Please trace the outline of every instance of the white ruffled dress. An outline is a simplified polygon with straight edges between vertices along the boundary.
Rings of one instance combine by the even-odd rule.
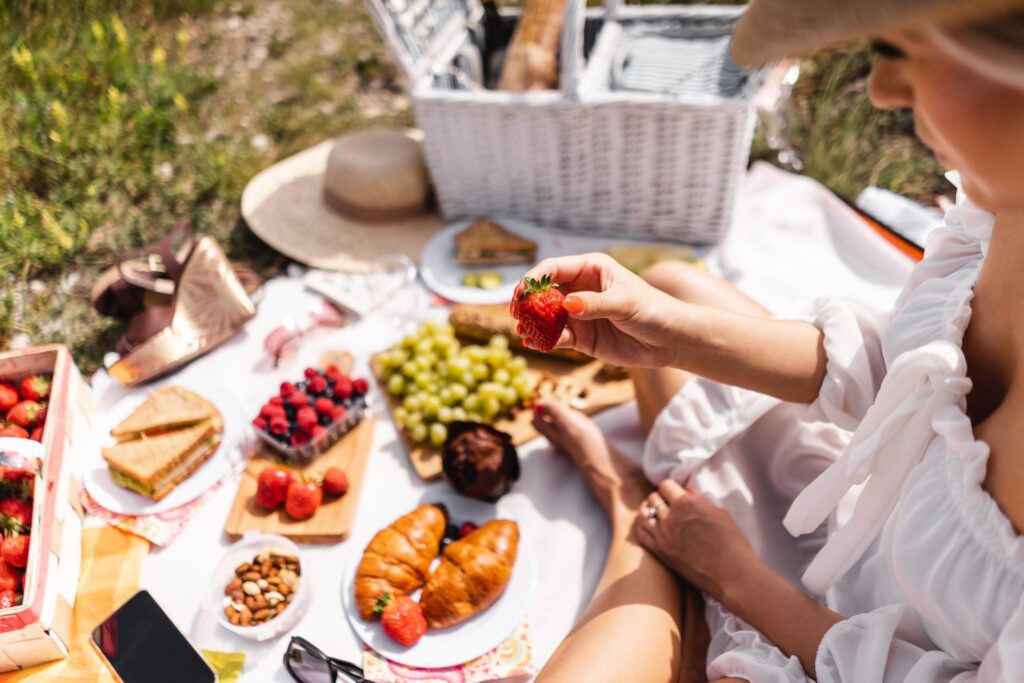
[[[916,266],[889,316],[878,316],[834,300],[819,300],[808,318],[824,331],[828,370],[818,399],[809,407],[783,403],[766,396],[700,379],[689,382],[659,416],[643,453],[645,471],[654,483],[669,476],[696,488],[732,512],[759,554],[779,573],[847,618],[828,630],[817,653],[816,668],[819,682],[1024,681],[1024,541],[982,486],[989,448],[974,438],[964,401],[970,387],[962,345],[975,283],[987,250],[994,219],[960,193],[943,226],[929,237],[925,259]],[[759,632],[709,598],[706,616],[713,636],[708,657],[709,679],[731,676],[759,682],[808,681],[797,659],[786,655]]]

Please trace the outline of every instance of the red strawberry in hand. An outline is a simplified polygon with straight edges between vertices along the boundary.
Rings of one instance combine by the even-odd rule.
[[[23,572],[17,568],[5,562],[0,562],[0,591],[18,591],[22,586],[22,580]]]
[[[12,424],[0,426],[0,437],[29,438],[30,434],[26,429],[20,426]]]
[[[326,495],[335,496],[341,496],[345,494],[349,487],[349,482],[345,471],[340,468],[334,467],[327,469],[324,474],[323,481],[323,490]]]
[[[257,504],[269,510],[277,509],[284,503],[289,486],[294,478],[293,472],[285,468],[274,466],[268,466],[261,471],[258,478],[255,497]]]
[[[0,525],[16,531],[26,531],[31,527],[32,517],[32,506],[31,502],[18,498],[9,498],[0,501],[0,519],[4,523]]]
[[[6,609],[15,606],[20,605],[22,601],[22,597],[16,590],[5,590],[0,592],[0,609]]]
[[[0,383],[0,412],[7,411],[16,404],[19,400],[18,392],[14,384],[5,381]]]
[[[407,596],[394,597],[389,593],[385,593],[378,601],[374,611],[381,615],[382,626],[384,633],[403,646],[412,646],[422,637],[427,630],[427,625],[421,605]]]
[[[20,387],[20,392],[23,399],[35,401],[40,401],[49,397],[51,389],[51,382],[49,377],[34,375],[30,375],[22,380]]]
[[[296,480],[291,483],[288,488],[285,503],[285,509],[289,516],[297,520],[303,520],[312,517],[322,502],[323,494],[321,486],[315,481],[302,481]]]
[[[26,429],[35,426],[40,419],[40,413],[45,417],[44,408],[40,403],[30,400],[25,400],[16,404],[8,411],[7,418],[8,421]]]
[[[30,535],[14,535],[6,537],[0,545],[0,556],[9,564],[15,567],[24,568],[27,566],[30,541]]]
[[[518,320],[517,332],[528,347],[548,353],[555,347],[568,319],[568,314],[563,305],[564,295],[551,280],[551,275],[547,274],[539,281],[529,278],[525,278],[523,292],[513,302],[511,308],[513,317]]]

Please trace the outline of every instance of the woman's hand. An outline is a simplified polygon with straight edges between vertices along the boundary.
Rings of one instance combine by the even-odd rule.
[[[550,274],[568,296],[564,304],[570,319],[557,345],[573,349],[611,363],[633,367],[662,367],[675,365],[679,340],[672,330],[680,314],[682,303],[650,285],[606,254],[593,253],[576,256],[545,259],[523,276],[540,280],[543,275]],[[514,299],[520,295],[523,286],[521,280],[515,291]]]
[[[638,541],[671,569],[694,586],[724,603],[737,583],[742,581],[751,568],[761,564],[760,558],[755,554],[745,536],[727,511],[717,506],[702,495],[685,489],[673,480],[665,480],[660,484],[656,493],[652,493],[640,507],[634,527]],[[653,518],[647,515],[652,508],[657,511]]]

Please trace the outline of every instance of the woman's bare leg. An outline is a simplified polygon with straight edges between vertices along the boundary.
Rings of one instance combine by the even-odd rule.
[[[769,316],[769,311],[741,292],[728,282],[712,275],[702,269],[681,261],[663,261],[652,266],[643,273],[643,277],[648,283],[678,299],[699,305],[720,308],[750,315]],[[659,413],[692,375],[676,368],[660,368],[656,369],[631,369],[630,373],[633,380],[641,423],[644,432],[649,433]]]
[[[632,539],[632,525],[638,507],[651,487],[635,464],[613,448],[590,418],[557,402],[543,401],[540,405],[543,411],[535,420],[538,430],[575,462],[611,521],[612,537],[605,568],[594,595],[585,612],[536,679],[541,683],[619,683],[669,683],[704,680],[707,636],[699,594],[680,584],[673,574]],[[680,680],[680,671],[691,672]]]

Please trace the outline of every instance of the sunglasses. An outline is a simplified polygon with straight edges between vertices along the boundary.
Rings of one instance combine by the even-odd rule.
[[[293,636],[284,656],[284,665],[294,680],[300,683],[366,683],[362,669],[355,664],[328,656],[304,638]]]

